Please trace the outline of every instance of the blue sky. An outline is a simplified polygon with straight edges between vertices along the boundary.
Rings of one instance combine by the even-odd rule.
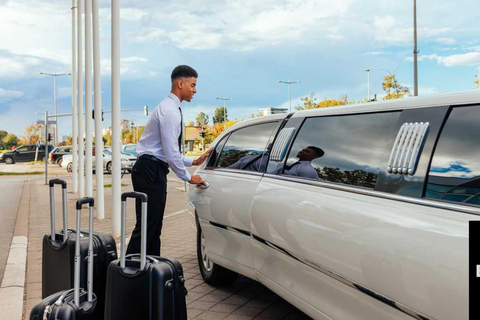
[[[364,69],[371,69],[371,93],[382,96],[381,81],[388,71],[396,72],[400,83],[412,89],[413,81],[412,44],[413,34],[412,1],[350,0],[295,0],[231,1],[209,0],[195,1],[121,0],[121,100],[123,109],[141,108],[145,105],[155,107],[169,92],[171,70],[178,64],[189,64],[199,72],[198,92],[191,103],[184,103],[182,108],[186,120],[193,120],[201,110],[212,118],[216,107],[222,106],[217,96],[233,97],[227,104],[229,118],[247,118],[264,107],[288,107],[287,85],[278,84],[276,80],[301,80],[300,84],[292,85],[292,105],[297,105],[301,98],[315,92],[318,98],[339,98],[346,93],[349,99],[364,99],[367,95],[367,76]],[[0,129],[22,136],[25,126],[42,118],[43,111],[53,112],[53,79],[41,75],[37,72],[71,72],[71,1],[24,0],[20,1],[0,0]],[[427,95],[472,90],[475,72],[480,65],[480,50],[478,16],[478,2],[473,0],[442,1],[424,0],[418,2],[419,95]],[[110,109],[110,1],[100,0],[102,76],[102,102],[105,109]],[[59,77],[57,83],[59,113],[71,112],[71,77]],[[71,134],[71,119],[59,119],[59,136]],[[121,115],[142,125],[147,120],[141,111]],[[104,128],[110,126],[109,114],[105,116]]]

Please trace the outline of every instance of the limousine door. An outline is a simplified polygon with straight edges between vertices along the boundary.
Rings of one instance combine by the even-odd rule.
[[[207,189],[198,189],[188,195],[194,204],[206,242],[206,246],[210,260],[220,265],[254,278],[253,261],[250,233],[250,210],[253,197],[264,170],[263,164],[267,159],[262,157],[273,130],[278,127],[279,121],[245,127],[236,131],[230,135],[221,151],[217,150],[218,156],[213,163],[209,163],[209,167],[199,172],[202,178],[210,184]]]
[[[388,160],[394,141],[407,113],[391,112],[350,115],[333,115],[306,119],[296,136],[288,156],[283,174],[266,173],[259,185],[252,206],[252,227],[255,270],[260,281],[314,318],[343,319],[456,319],[468,319],[468,220],[479,220],[479,208],[447,204],[415,198],[411,190],[418,190],[418,183],[425,183],[432,154],[448,108],[441,109],[429,108],[416,122],[429,122],[429,133],[426,137],[417,170],[425,176],[404,176],[394,189],[401,195],[375,190],[381,172],[386,171],[384,158]],[[295,164],[305,168],[292,170],[292,166],[299,161],[308,146],[322,149],[308,161],[319,176],[316,180],[298,174],[309,171],[305,164]],[[469,174],[480,175],[478,160],[468,166]],[[478,153],[478,130],[464,123],[464,130],[477,135],[475,147]],[[472,194],[461,198],[474,204],[480,196]],[[480,111],[477,115],[476,128],[480,123]],[[439,186],[431,186],[432,194]],[[387,181],[389,177],[381,177],[382,181]],[[475,118],[472,114],[466,118]]]

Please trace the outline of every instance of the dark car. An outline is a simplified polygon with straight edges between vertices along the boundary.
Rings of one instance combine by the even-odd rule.
[[[35,161],[35,157],[37,150],[36,145],[25,145],[21,146],[10,152],[0,154],[0,162],[3,162],[7,164],[13,164],[16,162],[26,162]],[[37,160],[44,161],[45,159],[45,145],[41,145],[38,152]],[[54,147],[49,144],[48,149],[49,153]]]
[[[64,146],[60,147],[57,147],[52,150],[49,154],[49,163],[52,164],[57,164],[61,167],[63,159],[63,155],[70,154],[71,154],[73,150],[73,146]]]

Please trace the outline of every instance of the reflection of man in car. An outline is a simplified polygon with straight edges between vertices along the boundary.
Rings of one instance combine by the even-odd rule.
[[[260,161],[262,156],[262,152],[258,154],[253,154],[245,156],[241,158],[235,163],[227,167],[230,169],[237,169],[253,171],[259,171]]]
[[[285,166],[284,174],[294,176],[304,177],[306,178],[315,179],[319,178],[317,172],[312,165],[311,161],[324,155],[324,151],[317,147],[309,146],[299,151],[296,157],[300,160],[290,165]]]

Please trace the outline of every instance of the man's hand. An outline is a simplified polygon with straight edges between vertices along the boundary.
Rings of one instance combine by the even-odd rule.
[[[198,158],[193,161],[193,166],[198,166],[204,163],[204,162],[209,156],[213,149],[214,148],[210,148],[203,154]]]
[[[190,180],[188,181],[190,184],[194,184],[198,185],[200,184],[204,184],[204,182],[200,176],[201,175],[192,175]]]

